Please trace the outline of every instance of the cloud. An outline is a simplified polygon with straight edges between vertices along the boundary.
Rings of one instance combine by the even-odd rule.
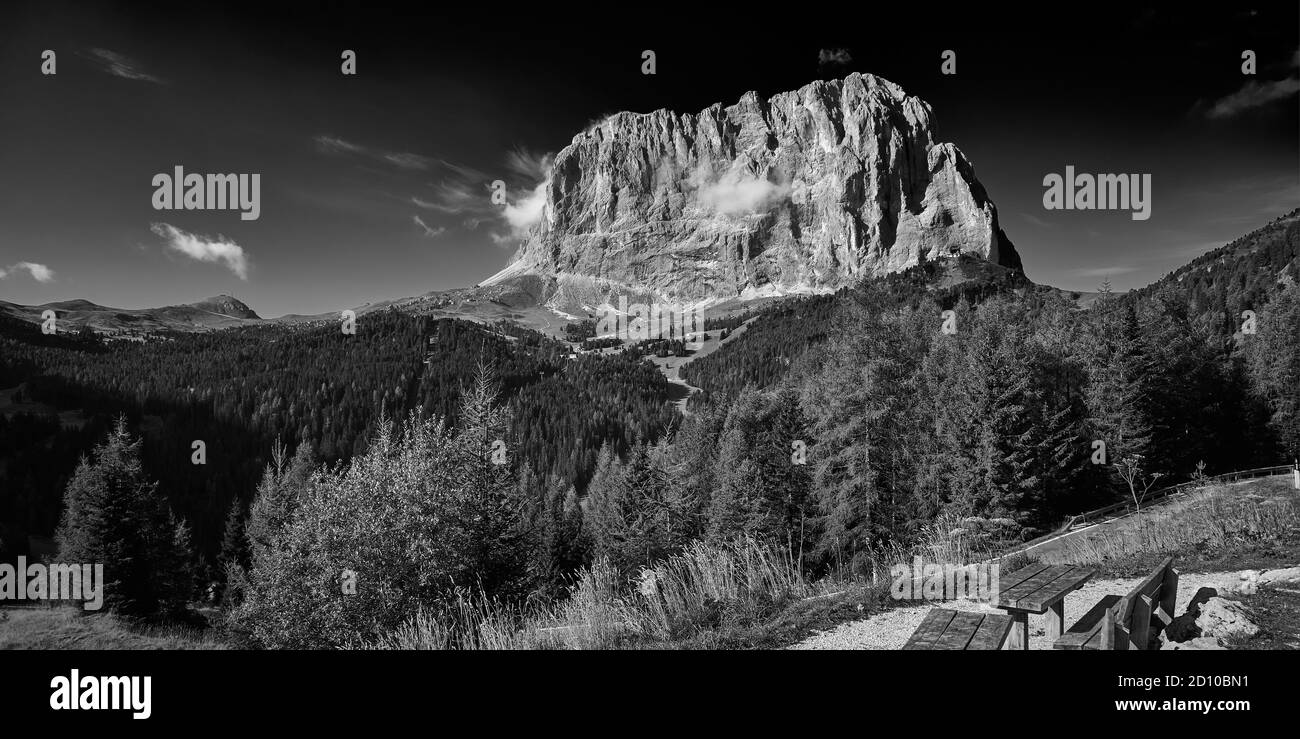
[[[329,153],[364,153],[367,149],[337,137],[322,135],[318,135],[313,139],[320,150]]]
[[[852,56],[848,49],[842,48],[824,48],[819,51],[818,66],[829,66],[833,65],[844,66],[849,65],[852,61]]]
[[[430,168],[435,160],[419,155],[411,153],[400,153],[390,152],[383,155],[384,160],[402,169],[417,170],[426,170]]]
[[[544,218],[553,155],[532,152],[523,148],[516,148],[506,153],[504,177],[494,177],[469,167],[450,167],[449,176],[434,186],[431,194],[415,195],[410,198],[412,205],[441,214],[458,216],[462,227],[472,231],[483,224],[494,223],[505,230],[488,231],[488,236],[497,244],[508,245],[526,237],[530,229]],[[505,204],[492,202],[492,183],[499,179],[506,185],[506,200]]]
[[[166,84],[162,79],[144,72],[137,62],[113,51],[100,48],[94,48],[90,50],[91,58],[99,64],[103,70],[112,75],[131,80],[142,81],[158,84]]]
[[[737,167],[714,182],[708,170],[701,168],[691,177],[690,183],[697,188],[697,198],[705,208],[724,215],[743,215],[766,211],[788,193],[789,187],[758,178]]]
[[[548,177],[553,157],[549,154],[538,154],[522,148],[517,148],[508,153],[506,161],[507,167],[519,175],[537,180],[544,179]]]
[[[549,178],[535,186],[532,191],[512,203],[507,203],[503,211],[503,215],[515,235],[521,237],[526,234],[527,230],[541,221],[544,214],[546,199],[546,190],[550,183]]]
[[[1206,117],[1213,119],[1229,118],[1253,109],[1259,108],[1289,97],[1300,91],[1300,77],[1289,77],[1280,80],[1260,82],[1253,80],[1249,81],[1240,89],[1214,102],[1205,112]]]
[[[462,169],[440,159],[407,152],[398,152],[383,150],[354,143],[335,136],[321,134],[312,138],[321,153],[336,155],[349,155],[362,157],[394,166],[400,169],[416,171],[427,171],[439,165],[443,165],[453,170]]]
[[[155,223],[150,226],[153,232],[167,241],[167,246],[171,249],[201,262],[222,263],[242,280],[247,280],[248,262],[247,257],[242,247],[220,235],[215,239],[186,232],[166,223]]]
[[[417,215],[413,215],[413,222],[423,230],[425,236],[429,238],[434,238],[446,232],[446,227],[431,228]]]
[[[34,280],[43,283],[53,282],[55,273],[48,267],[42,264],[29,262],[19,262],[5,269],[0,267],[0,279],[5,279],[19,271],[27,271]]]
[[[465,213],[487,213],[490,205],[490,190],[489,183],[482,182],[476,185],[461,179],[454,179],[449,181],[444,181],[434,186],[433,198],[428,200],[415,196],[411,198],[412,203],[422,208],[445,214],[453,215]]]

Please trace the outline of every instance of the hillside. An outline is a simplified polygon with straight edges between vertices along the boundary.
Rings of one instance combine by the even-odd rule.
[[[29,306],[0,301],[0,315],[28,323],[40,325],[46,310],[55,312],[60,333],[75,333],[84,329],[108,335],[138,335],[168,331],[198,331],[213,330],[261,323],[263,319],[245,304],[228,295],[219,295],[189,304],[145,309],[123,309],[99,305],[86,300],[69,300]]]

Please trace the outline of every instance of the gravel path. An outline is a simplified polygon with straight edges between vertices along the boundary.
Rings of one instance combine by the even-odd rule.
[[[975,601],[958,600],[895,608],[860,621],[844,623],[833,629],[820,632],[788,648],[841,650],[860,649],[900,649],[930,609],[938,605],[956,610],[1004,613],[999,609]],[[1134,588],[1142,578],[1091,580],[1083,587],[1067,596],[1065,603],[1065,624],[1067,629],[1105,595],[1126,593]],[[1225,596],[1242,580],[1238,571],[1206,573],[1179,573],[1177,615],[1181,615],[1201,587],[1212,587]],[[1045,636],[1046,614],[1041,616],[1029,615],[1029,648],[1035,650],[1052,649]]]

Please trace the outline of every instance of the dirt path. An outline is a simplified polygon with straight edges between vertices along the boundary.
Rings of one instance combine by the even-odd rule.
[[[963,611],[1003,613],[1000,609],[974,601],[960,600],[941,603],[925,603],[921,605],[896,608],[859,621],[849,622],[816,634],[788,648],[793,649],[900,649],[920,623],[926,613],[937,605]],[[1104,595],[1126,593],[1136,586],[1142,578],[1093,580],[1067,597],[1065,603],[1065,622],[1067,628],[1082,616]],[[1241,580],[1238,571],[1205,573],[1179,573],[1177,614],[1182,614],[1199,589],[1206,586],[1225,593]],[[1029,617],[1030,649],[1038,650],[1052,649],[1045,636],[1046,616],[1031,616]]]

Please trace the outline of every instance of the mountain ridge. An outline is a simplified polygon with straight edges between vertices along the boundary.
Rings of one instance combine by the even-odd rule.
[[[714,104],[693,115],[663,109],[645,113],[617,113],[580,133],[556,156],[543,187],[542,215],[507,268],[480,284],[488,285],[525,274],[542,275],[557,283],[548,305],[563,310],[566,305],[598,303],[619,290],[653,293],[663,299],[688,301],[832,291],[866,277],[895,272],[940,257],[972,254],[1020,270],[1020,257],[998,222],[996,207],[958,147],[935,139],[929,104],[875,75],[854,73],[841,80],[822,80],[764,99],[748,91],[733,105]]]

